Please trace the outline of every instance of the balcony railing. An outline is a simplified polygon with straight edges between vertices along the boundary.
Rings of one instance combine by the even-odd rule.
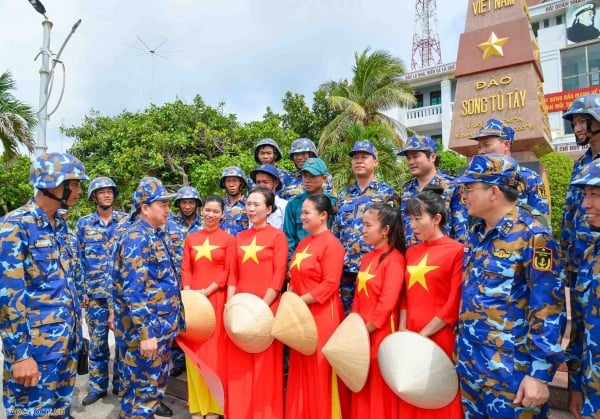
[[[423,107],[407,110],[406,117],[407,122],[414,120],[435,117],[441,117],[442,111],[442,105],[432,105],[434,106]]]

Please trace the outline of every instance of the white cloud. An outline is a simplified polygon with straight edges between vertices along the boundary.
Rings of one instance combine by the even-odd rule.
[[[60,151],[70,146],[70,141],[61,138],[58,128],[62,122],[67,126],[79,124],[91,107],[106,115],[114,115],[125,109],[135,111],[146,107],[152,101],[158,104],[174,100],[176,96],[190,100],[198,93],[210,106],[226,101],[226,111],[237,114],[241,121],[259,118],[268,105],[280,111],[282,97],[286,90],[303,93],[310,100],[313,92],[320,84],[330,79],[337,80],[350,76],[355,52],[366,48],[385,49],[402,59],[410,71],[411,47],[414,28],[414,2],[407,0],[306,0],[302,1],[244,0],[146,0],[104,0],[100,2],[69,0],[42,0],[53,23],[51,47],[55,54],[79,17],[83,21],[64,50],[62,58],[67,68],[66,97],[48,124],[47,141],[50,151]],[[33,62],[42,42],[41,16],[24,0],[12,0],[0,3],[0,39],[4,40],[0,53],[0,71],[11,70],[17,82],[17,97],[37,107],[38,102],[40,61]],[[465,9],[449,2],[438,2],[438,24],[444,62],[455,61],[459,34],[464,30]],[[135,36],[140,36],[151,48],[168,39],[158,50],[165,58],[153,57],[123,44],[144,48]],[[57,69],[55,88],[58,94],[62,76]],[[58,99],[56,93],[51,100],[51,105]]]

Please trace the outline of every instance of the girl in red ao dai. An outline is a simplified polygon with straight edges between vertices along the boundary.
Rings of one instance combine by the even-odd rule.
[[[453,329],[458,317],[462,276],[462,264],[465,246],[443,234],[442,229],[448,218],[447,209],[441,194],[442,188],[428,186],[407,204],[406,211],[410,217],[411,226],[416,236],[421,242],[409,247],[406,252],[406,272],[404,278],[405,282],[401,299],[400,330],[410,330],[430,338],[441,347],[448,356],[452,357],[455,336]],[[451,404],[439,409],[422,409],[400,400],[400,418],[429,419],[458,419],[463,417],[460,396],[458,391]]]
[[[363,240],[374,249],[363,257],[358,275],[353,306],[353,311],[361,315],[370,334],[371,356],[369,373],[365,386],[360,392],[352,394],[351,407],[351,418],[396,418],[398,414],[399,399],[386,384],[379,369],[377,358],[379,346],[384,338],[398,329],[399,298],[405,269],[404,248],[404,239],[402,235],[401,220],[396,209],[386,204],[375,203],[363,214]]]
[[[341,275],[343,270],[344,248],[334,235],[327,228],[327,219],[333,215],[333,208],[330,199],[321,193],[307,196],[302,206],[301,217],[302,227],[311,234],[300,241],[290,262],[290,289],[299,295],[308,306],[315,320],[318,332],[318,341],[316,353],[307,356],[291,348],[286,396],[286,418],[291,419],[301,418],[306,419],[341,419],[343,411],[347,412],[349,403],[348,390],[336,376],[321,350],[344,317],[342,305],[338,291]]]

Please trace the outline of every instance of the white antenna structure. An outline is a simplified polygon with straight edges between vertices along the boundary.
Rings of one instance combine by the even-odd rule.
[[[150,55],[151,57],[151,72],[150,95],[150,102],[153,98],[154,72],[154,56],[157,56],[165,60],[166,60],[166,56],[160,55],[163,53],[171,53],[180,52],[180,50],[160,50],[159,54],[159,49],[168,41],[168,37],[158,44],[153,48],[149,47],[147,43],[138,35],[135,36],[141,44],[142,44],[144,48],[137,46],[127,44],[123,44],[123,45],[143,52],[137,56]]]

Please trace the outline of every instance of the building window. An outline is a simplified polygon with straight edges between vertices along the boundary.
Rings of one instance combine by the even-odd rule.
[[[543,26],[544,28],[548,28],[549,26],[549,19],[544,19],[543,22]]]
[[[413,106],[413,108],[422,108],[423,106],[423,95],[421,94],[415,94],[416,103]]]
[[[556,23],[557,25],[561,25],[563,22],[563,17],[564,16],[560,15],[556,17]]]
[[[539,22],[535,22],[533,23],[532,24],[532,29],[535,37],[537,38],[539,29]]]
[[[562,82],[564,91],[583,88],[598,85],[600,85],[600,42],[599,42],[578,47],[561,50]]]
[[[441,91],[434,91],[430,92],[430,105],[432,106],[441,104]]]

